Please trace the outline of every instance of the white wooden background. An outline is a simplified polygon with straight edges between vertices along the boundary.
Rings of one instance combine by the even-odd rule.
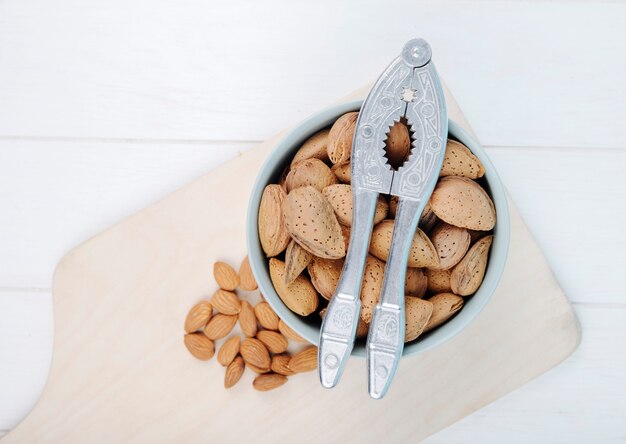
[[[56,262],[69,248],[327,104],[376,76],[411,36],[424,36],[433,45],[436,63],[488,151],[579,315],[584,334],[580,349],[560,367],[429,439],[430,443],[483,442],[613,443],[626,441],[626,110],[626,6],[623,1],[579,2],[557,1],[429,1],[341,2],[337,0],[290,1],[130,0],[0,0],[0,435],[15,426],[34,404],[45,382],[51,354],[52,334],[51,279]]]

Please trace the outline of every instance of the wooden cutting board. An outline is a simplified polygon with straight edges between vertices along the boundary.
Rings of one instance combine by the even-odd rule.
[[[364,360],[351,359],[340,385],[333,390],[322,389],[314,372],[293,377],[283,388],[263,394],[251,389],[252,374],[249,370],[232,390],[222,389],[224,369],[214,360],[205,363],[192,358],[182,344],[182,326],[187,310],[200,298],[209,296],[214,289],[211,273],[213,261],[224,260],[237,265],[245,255],[245,219],[248,196],[259,167],[279,139],[280,134],[238,158],[200,178],[75,248],[60,261],[54,277],[54,350],[49,379],[41,398],[29,416],[3,439],[3,443],[70,443],[129,442],[170,443],[315,442],[402,443],[419,441],[515,389],[564,360],[579,345],[580,331],[574,312],[511,200],[511,249],[501,282],[489,305],[465,331],[441,347],[403,361],[388,397],[376,402],[366,394]],[[446,93],[450,118],[471,130],[450,93]],[[362,88],[348,98],[363,97],[368,88]]]

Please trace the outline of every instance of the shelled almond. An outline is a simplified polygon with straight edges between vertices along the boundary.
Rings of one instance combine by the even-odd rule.
[[[203,361],[211,360],[216,353],[218,363],[225,368],[223,386],[228,389],[235,386],[241,379],[245,372],[246,368],[256,375],[252,383],[254,390],[267,391],[280,387],[286,382],[288,377],[316,368],[317,347],[313,346],[304,347],[300,344],[307,342],[284,322],[278,316],[264,299],[253,305],[249,299],[250,293],[257,287],[246,257],[237,273],[227,262],[216,263],[214,267],[214,278],[220,287],[209,301],[203,300],[192,306],[184,322],[184,345],[192,356]],[[233,331],[238,320],[243,337]],[[235,277],[238,284],[235,289],[230,285]],[[286,350],[300,347],[294,355]],[[298,357],[294,362],[295,370],[290,367],[293,357]],[[224,272],[229,276],[227,280],[222,279]],[[245,296],[237,291],[245,291]]]
[[[272,240],[268,255],[271,279],[277,294],[288,308],[301,317],[307,317],[314,313],[322,314],[337,288],[349,243],[352,220],[351,151],[358,113],[352,112],[341,116],[328,128],[315,134],[302,144],[276,184],[268,184],[264,193],[274,197],[267,202],[262,201],[259,216],[259,238]],[[411,341],[446,322],[464,307],[462,298],[469,297],[478,290],[488,267],[488,257],[497,218],[494,204],[484,186],[485,168],[471,150],[458,141],[452,139],[447,142],[445,155],[438,182],[422,214],[410,248],[405,284],[406,308],[406,340]],[[388,259],[398,203],[397,196],[381,196],[375,209],[374,223],[360,296],[361,305],[359,337],[366,336],[374,309],[380,297],[385,266]],[[412,136],[404,121],[396,122],[386,131],[385,154],[389,164],[396,169],[410,156]],[[284,223],[287,240],[280,236],[277,223],[267,224],[265,219]],[[281,217],[268,217],[268,207],[274,213],[280,212]],[[276,330],[275,322],[269,329]]]

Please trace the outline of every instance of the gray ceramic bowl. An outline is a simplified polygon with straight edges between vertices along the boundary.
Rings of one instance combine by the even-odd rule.
[[[363,101],[354,101],[333,106],[306,119],[279,142],[259,172],[250,198],[247,221],[247,243],[251,267],[261,292],[278,315],[293,329],[312,344],[318,344],[321,321],[317,312],[304,319],[289,310],[276,293],[270,279],[268,261],[260,245],[257,222],[259,203],[266,184],[277,183],[282,172],[302,143],[317,131],[329,127],[338,117],[347,112],[359,110]],[[455,122],[449,120],[449,136],[463,143],[480,159],[486,170],[485,176],[481,179],[481,183],[491,196],[494,202],[498,217],[485,278],[480,288],[472,297],[466,298],[465,306],[455,317],[438,328],[405,345],[404,356],[413,355],[442,344],[460,332],[475,319],[489,301],[498,284],[505,265],[509,242],[509,214],[504,189],[494,167],[478,142],[474,140]],[[358,341],[353,351],[353,355],[364,356],[364,343]]]

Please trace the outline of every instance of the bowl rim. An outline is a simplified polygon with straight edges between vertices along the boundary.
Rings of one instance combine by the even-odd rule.
[[[308,117],[293,128],[277,143],[258,171],[249,200],[246,224],[246,237],[249,261],[260,291],[273,309],[287,325],[312,344],[319,345],[319,329],[307,323],[286,307],[274,289],[269,276],[266,256],[262,250],[258,236],[258,208],[263,190],[276,173],[276,169],[285,161],[285,157],[297,149],[302,142],[318,131],[327,127],[342,114],[360,109],[364,99],[341,102],[326,108]],[[487,185],[497,213],[497,223],[494,229],[494,240],[489,253],[489,263],[483,282],[477,292],[466,301],[465,307],[457,315],[440,327],[405,345],[402,357],[418,354],[447,342],[467,328],[478,316],[490,300],[499,282],[507,260],[510,237],[510,225],[508,204],[505,190],[494,166],[480,144],[457,123],[449,118],[449,136],[463,143],[479,158],[485,169],[484,181]],[[365,357],[364,345],[356,344],[352,353],[355,356]]]

